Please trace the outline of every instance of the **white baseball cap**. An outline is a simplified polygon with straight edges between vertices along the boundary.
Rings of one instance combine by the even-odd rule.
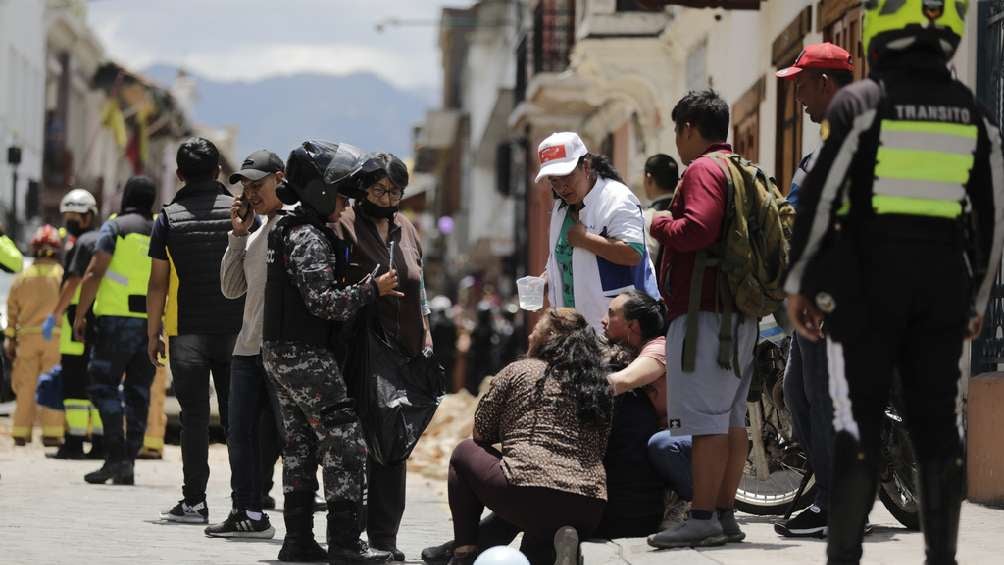
[[[587,148],[576,132],[558,132],[552,134],[542,141],[538,147],[538,159],[541,166],[534,181],[538,182],[543,178],[551,176],[565,176],[574,171],[580,158],[588,154]]]

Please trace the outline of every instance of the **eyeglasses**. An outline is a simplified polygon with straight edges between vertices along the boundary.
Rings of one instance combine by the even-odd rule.
[[[376,198],[382,198],[385,196],[390,195],[391,200],[401,200],[404,191],[396,187],[387,189],[382,185],[378,184],[369,189],[371,194]]]

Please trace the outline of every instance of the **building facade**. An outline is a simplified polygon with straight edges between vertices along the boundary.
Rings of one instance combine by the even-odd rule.
[[[9,148],[16,148],[13,153],[19,153],[20,163],[16,166],[17,180],[17,219],[25,219],[24,198],[32,189],[36,191],[42,177],[44,106],[44,92],[46,69],[46,51],[44,19],[45,3],[10,0],[0,0],[0,223],[12,234],[16,226],[11,220],[11,209],[15,192],[12,186],[15,168],[10,162]]]

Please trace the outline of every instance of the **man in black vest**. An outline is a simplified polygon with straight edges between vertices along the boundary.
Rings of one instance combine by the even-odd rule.
[[[221,421],[226,427],[231,354],[242,323],[244,299],[228,300],[221,293],[219,268],[228,243],[228,232],[231,228],[230,211],[234,199],[217,178],[220,172],[220,158],[217,148],[205,138],[190,138],[182,143],[177,152],[177,176],[185,184],[159,215],[151,233],[150,252],[152,267],[148,292],[148,352],[152,363],[159,364],[165,350],[161,333],[168,335],[174,391],[181,408],[181,439],[184,481],[183,498],[171,509],[161,513],[161,518],[173,522],[208,523],[206,487],[210,473],[208,459],[210,413],[208,396],[210,371],[213,377]],[[170,284],[173,271],[178,284]]]

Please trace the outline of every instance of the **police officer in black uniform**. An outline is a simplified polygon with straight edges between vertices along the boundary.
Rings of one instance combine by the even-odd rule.
[[[390,560],[391,553],[370,549],[359,538],[365,519],[365,492],[367,447],[333,348],[339,336],[336,321],[345,321],[380,295],[404,296],[395,290],[398,275],[393,270],[350,286],[344,286],[344,247],[325,223],[336,222],[348,201],[338,190],[346,188],[359,164],[361,152],[350,145],[308,141],[291,153],[287,161],[286,184],[276,193],[285,204],[300,204],[277,223],[268,240],[263,353],[264,366],[274,383],[285,431],[283,455],[284,515],[287,532],[279,561],[311,561],[325,558],[312,533],[314,484],[317,462],[322,465],[327,508],[328,560],[332,563],[381,563]]]
[[[906,421],[918,462],[921,517],[928,564],[954,564],[962,494],[962,443],[958,421],[959,363],[964,340],[977,334],[1001,256],[1002,226],[997,223],[1004,201],[1004,161],[999,130],[947,67],[964,31],[966,0],[866,0],[863,40],[872,69],[870,78],[843,88],[833,99],[823,126],[825,143],[804,184],[792,246],[792,266],[785,285],[789,295],[789,315],[801,334],[816,341],[826,334],[830,364],[830,391],[834,406],[835,448],[828,541],[829,564],[859,563],[865,521],[875,499],[879,469],[879,433],[894,371],[901,376]]]

